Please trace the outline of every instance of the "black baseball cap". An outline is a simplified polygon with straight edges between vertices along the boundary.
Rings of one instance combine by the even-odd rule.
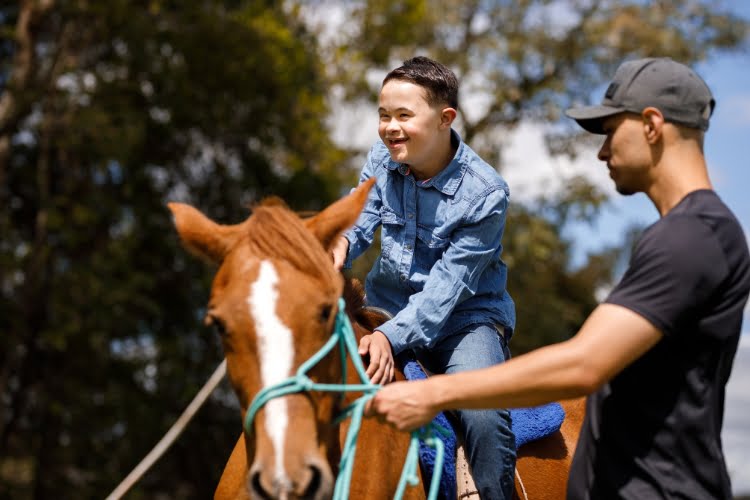
[[[709,120],[715,105],[715,101],[706,83],[690,68],[669,58],[646,58],[624,62],[619,66],[610,85],[607,89],[601,105],[573,108],[566,110],[565,115],[574,119],[587,131],[597,134],[604,134],[602,123],[605,118],[624,112],[640,113],[647,107],[654,107],[660,110],[666,121],[706,131],[709,125]]]

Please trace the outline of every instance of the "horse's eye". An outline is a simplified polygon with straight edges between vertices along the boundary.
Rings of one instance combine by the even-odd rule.
[[[327,304],[321,307],[320,312],[320,318],[321,322],[326,323],[328,322],[331,316],[332,312],[332,306]]]
[[[213,324],[214,330],[218,335],[222,337],[226,336],[226,330],[225,326],[223,322],[216,320]]]

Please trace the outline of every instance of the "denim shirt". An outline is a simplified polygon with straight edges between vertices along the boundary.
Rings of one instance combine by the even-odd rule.
[[[504,327],[507,341],[515,325],[515,305],[506,290],[507,269],[500,257],[509,193],[507,182],[452,131],[452,141],[459,146],[453,159],[437,176],[425,181],[417,181],[405,165],[392,161],[387,147],[380,141],[372,147],[360,177],[360,183],[373,176],[377,178],[363,211],[354,226],[343,235],[349,240],[349,251],[344,267],[351,267],[351,262],[371,245],[377,228],[382,225],[380,254],[367,277],[365,286],[368,305],[384,308],[395,317],[377,328],[386,335],[395,354],[410,348],[432,347],[439,339],[474,323],[491,323]]]

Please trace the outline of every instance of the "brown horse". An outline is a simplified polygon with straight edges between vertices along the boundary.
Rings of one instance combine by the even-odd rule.
[[[212,287],[205,323],[215,326],[222,339],[230,382],[239,400],[243,415],[258,392],[295,374],[298,367],[316,353],[331,337],[339,299],[344,291],[344,279],[332,266],[329,252],[331,245],[341,233],[354,223],[363,206],[372,183],[365,183],[354,192],[313,217],[304,221],[276,200],[266,201],[243,223],[235,225],[218,225],[189,205],[170,203],[180,238],[189,250],[219,265]],[[339,410],[357,397],[351,394],[344,398],[329,392],[303,392],[273,399],[260,409],[254,419],[251,432],[243,433],[232,452],[215,494],[216,499],[261,498],[327,498],[331,496],[347,425],[332,424]],[[369,419],[364,421],[360,430],[350,492],[351,498],[390,498],[396,490],[411,436]],[[342,375],[340,353],[335,349],[309,372],[310,379],[319,383],[341,383]],[[406,498],[424,498],[424,490],[420,484],[406,489]],[[355,370],[349,361],[348,382],[359,383]],[[358,338],[369,332],[355,320],[353,327]],[[348,306],[361,309],[361,303]]]
[[[542,439],[527,443],[518,450],[516,469],[515,488],[516,497],[522,500],[561,500],[566,498],[567,483],[570,466],[585,413],[585,398],[580,398],[560,402],[566,415],[560,430]]]
[[[364,204],[372,182],[367,182],[311,219],[302,220],[277,200],[264,201],[244,223],[220,226],[189,205],[170,203],[178,233],[187,249],[219,266],[213,282],[205,323],[215,327],[222,339],[230,382],[239,399],[243,418],[258,391],[288,378],[331,338],[339,298],[343,293],[357,341],[383,321],[377,315],[364,309],[361,289],[346,286],[343,277],[331,266],[330,247],[339,235],[354,223]],[[257,412],[250,431],[242,433],[226,465],[214,497],[219,500],[249,498],[330,498],[349,422],[336,426],[335,415],[359,395],[312,391],[290,394],[269,401]],[[373,419],[365,419],[360,430],[349,497],[360,499],[394,497],[411,437]],[[520,498],[563,498],[570,458],[579,432],[581,413],[566,407],[568,417],[560,433],[528,445],[519,451],[518,471],[524,487],[516,486]],[[340,353],[335,349],[308,373],[314,382],[339,383],[342,377]],[[406,488],[404,498],[425,498],[422,484]],[[360,383],[352,362],[348,359],[347,383]]]

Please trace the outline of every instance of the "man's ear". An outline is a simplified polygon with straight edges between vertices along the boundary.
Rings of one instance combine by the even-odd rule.
[[[648,107],[643,110],[641,114],[643,122],[644,133],[649,144],[655,143],[661,136],[663,131],[662,129],[665,122],[663,115],[657,108],[652,107]]]
[[[442,109],[441,116],[441,128],[450,128],[457,115],[457,110],[451,107],[447,107]]]

